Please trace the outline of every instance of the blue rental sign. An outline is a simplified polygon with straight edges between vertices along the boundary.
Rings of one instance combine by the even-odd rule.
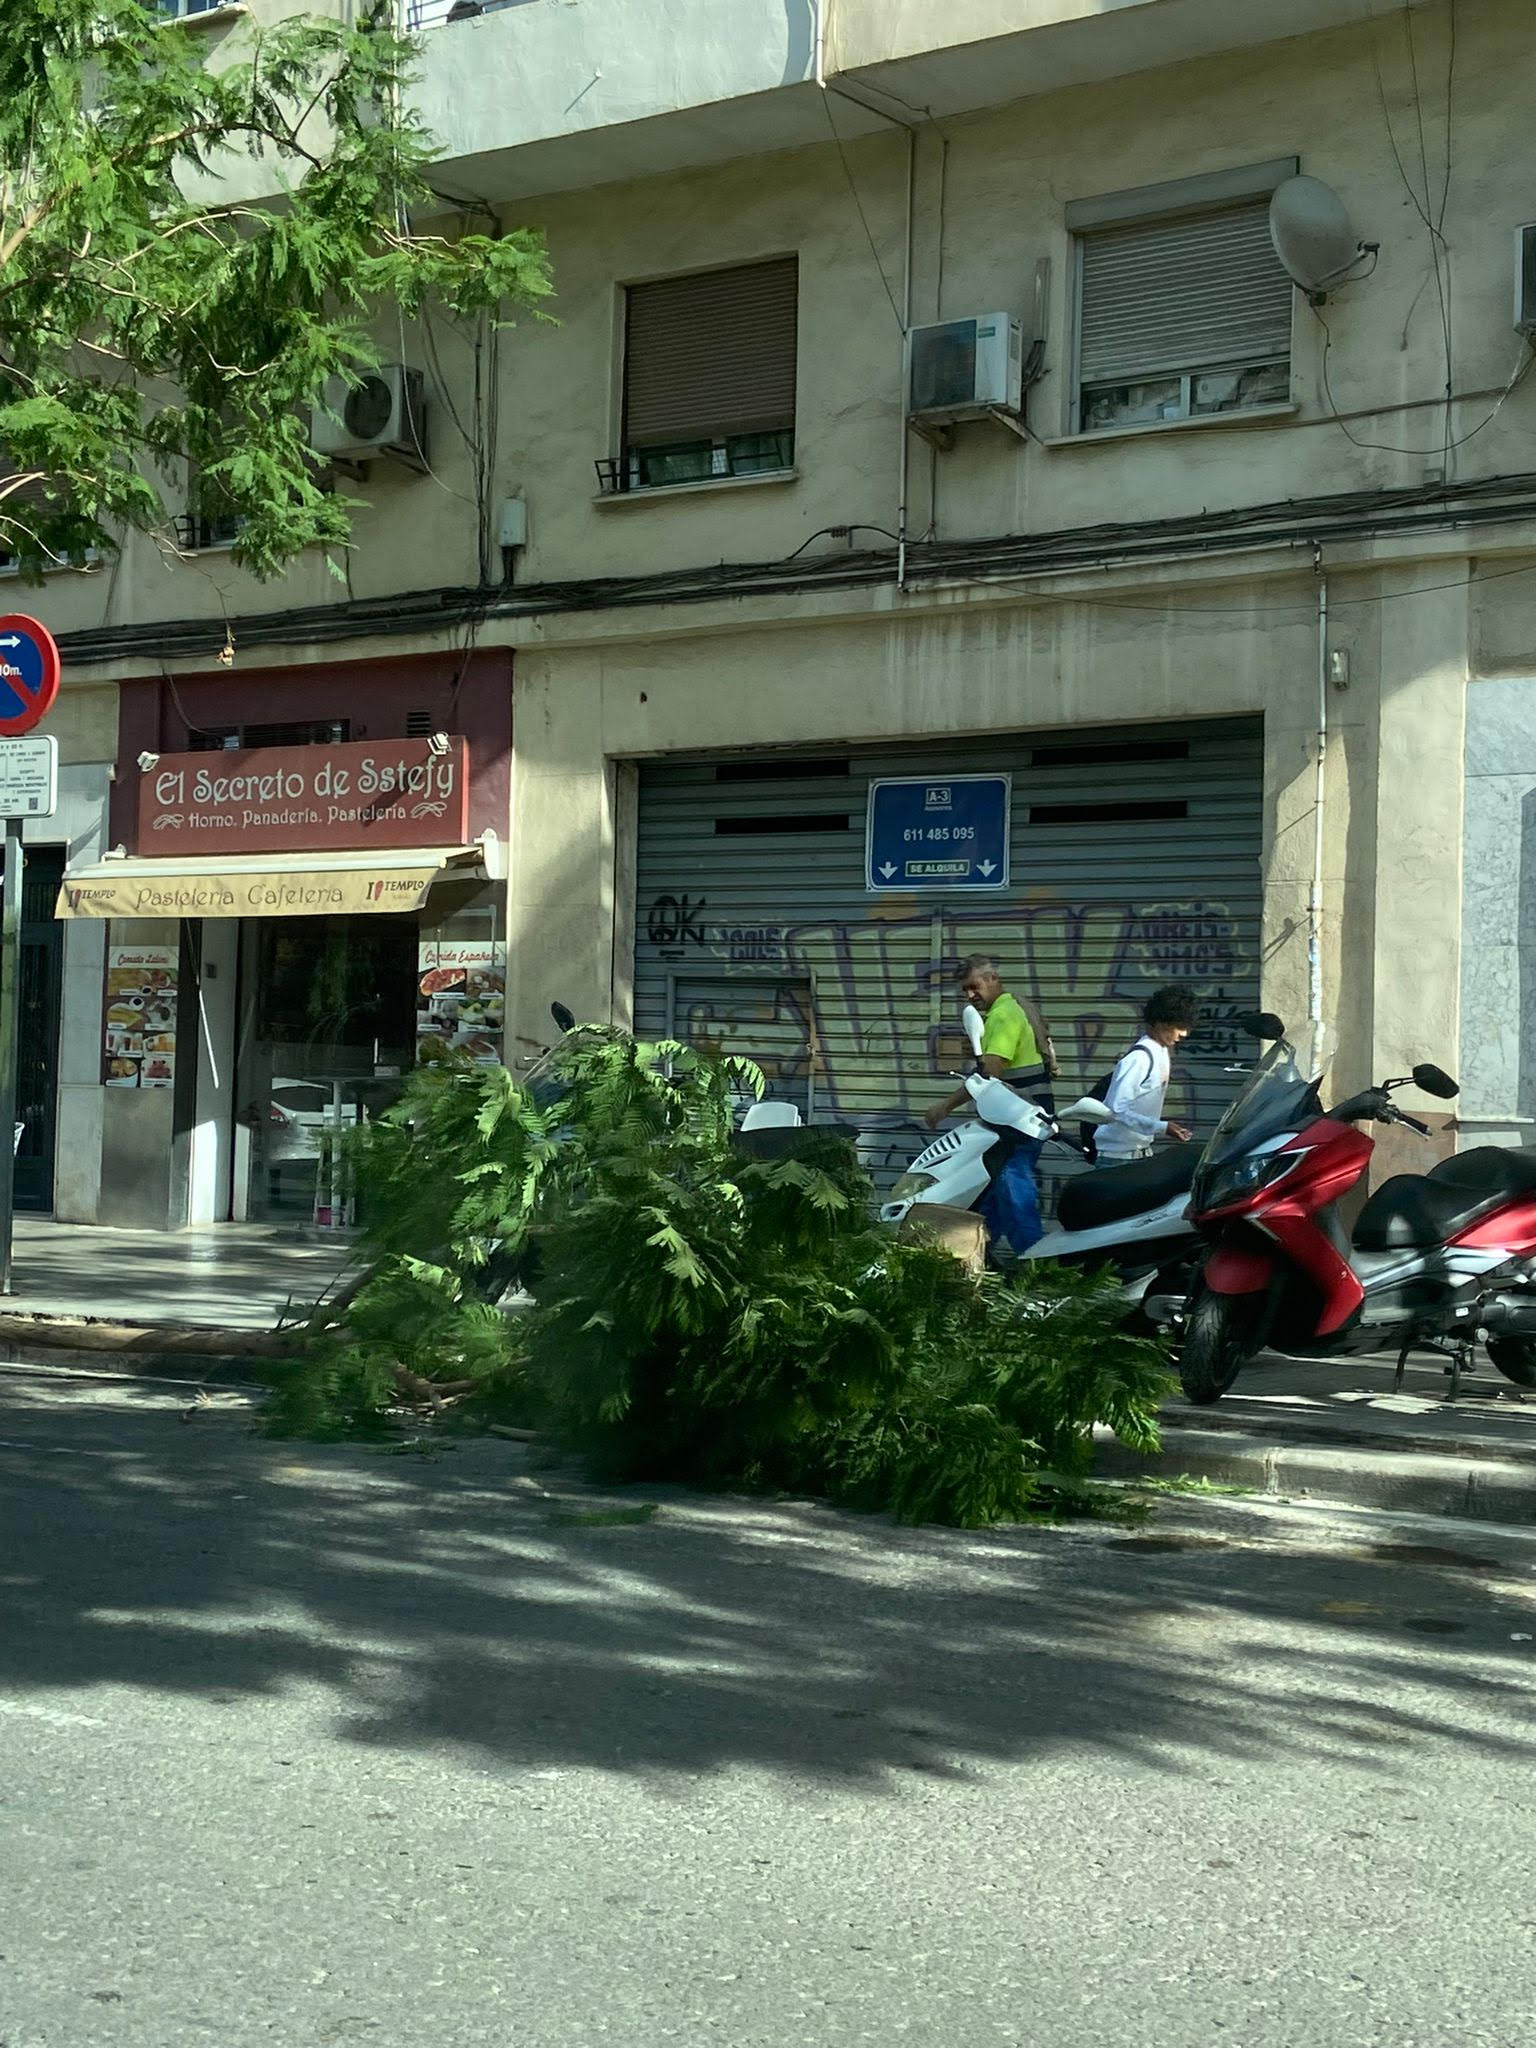
[[[870,891],[957,890],[1000,890],[1008,885],[1010,777],[1001,774],[876,780],[869,788],[866,840],[866,886]]]

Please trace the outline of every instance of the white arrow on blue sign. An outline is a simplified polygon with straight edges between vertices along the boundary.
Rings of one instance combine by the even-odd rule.
[[[870,784],[866,833],[866,887],[872,891],[969,891],[1006,888],[1009,878],[1010,779],[1008,774],[878,779]]]

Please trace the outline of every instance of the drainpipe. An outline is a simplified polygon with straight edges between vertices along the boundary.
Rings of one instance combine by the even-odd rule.
[[[1314,843],[1312,878],[1308,905],[1309,1021],[1322,1022],[1323,1006],[1322,931],[1326,755],[1328,739],[1328,588],[1320,547],[1314,546],[1314,570],[1318,578],[1317,617],[1318,646],[1317,651],[1318,715],[1314,808]]]
[[[905,378],[905,346],[912,322],[916,148],[919,124],[883,109],[827,80],[826,66],[828,19],[832,0],[815,0],[814,79],[819,90],[829,92],[905,131],[907,140],[903,266],[902,325],[903,359],[901,375]],[[908,528],[909,455],[905,387],[903,383],[900,410],[900,438],[898,472],[898,502],[896,526],[898,540],[897,591],[905,589]]]
[[[899,447],[897,532],[898,536],[897,587],[899,593],[904,591],[907,565],[910,440],[906,412],[906,346],[912,323],[916,130],[909,125],[906,130],[906,175],[902,337],[902,384],[899,412]]]

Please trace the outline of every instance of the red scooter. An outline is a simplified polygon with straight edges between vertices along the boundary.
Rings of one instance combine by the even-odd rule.
[[[1428,1127],[1392,1104],[1391,1093],[1410,1084],[1442,1100],[1458,1094],[1457,1083],[1432,1064],[1364,1091],[1324,1113],[1319,1100],[1323,1060],[1314,1044],[1287,1041],[1278,1019],[1269,1018],[1275,1043],[1216,1129],[1193,1181],[1189,1216],[1211,1245],[1186,1313],[1179,1375],[1187,1398],[1200,1405],[1220,1399],[1247,1361],[1265,1345],[1311,1357],[1397,1348],[1399,1386],[1409,1352],[1423,1347],[1450,1358],[1452,1399],[1479,1341],[1500,1373],[1522,1386],[1536,1386],[1536,1152],[1481,1147],[1439,1162],[1426,1174],[1391,1177],[1367,1201],[1349,1234],[1336,1206],[1363,1175],[1374,1148],[1361,1123],[1403,1124],[1428,1136]]]

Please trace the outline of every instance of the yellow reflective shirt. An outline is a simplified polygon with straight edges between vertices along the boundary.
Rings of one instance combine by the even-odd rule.
[[[1008,1069],[1034,1067],[1044,1063],[1032,1026],[1018,1001],[1008,993],[1000,993],[985,1014],[981,1053],[1002,1059]]]

